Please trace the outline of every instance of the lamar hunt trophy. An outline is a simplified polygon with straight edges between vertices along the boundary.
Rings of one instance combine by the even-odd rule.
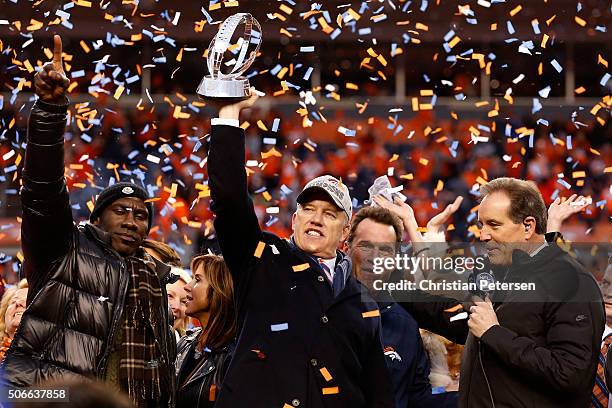
[[[254,60],[260,47],[262,37],[260,24],[250,13],[238,13],[227,18],[221,25],[218,32],[211,42],[208,49],[207,63],[209,75],[204,76],[196,92],[202,99],[223,100],[242,100],[250,97],[250,85],[248,79],[243,76],[244,72],[248,69]],[[221,71],[224,54],[230,47],[232,37],[235,31],[243,22],[245,26],[244,33],[237,41],[238,51],[238,56],[231,71],[226,74]],[[250,43],[255,44],[255,50],[246,58]]]

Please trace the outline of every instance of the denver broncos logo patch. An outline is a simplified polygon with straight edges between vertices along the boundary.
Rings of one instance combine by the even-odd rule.
[[[392,346],[386,346],[384,349],[384,355],[388,357],[393,361],[398,360],[396,361],[401,362],[402,361],[401,357],[395,350]]]

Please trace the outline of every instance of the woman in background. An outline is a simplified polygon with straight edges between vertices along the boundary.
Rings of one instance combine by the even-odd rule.
[[[0,337],[1,341],[0,348],[0,360],[1,362],[11,343],[15,333],[21,321],[21,318],[26,308],[26,302],[28,291],[28,282],[23,278],[16,287],[7,290],[2,297],[0,304]]]
[[[197,319],[201,326],[179,340],[176,364],[177,378],[177,408],[206,407],[213,407],[221,387],[229,362],[235,334],[235,312],[233,296],[233,284],[230,272],[221,256],[213,255],[203,255],[195,257],[191,264],[193,279],[184,287],[187,294],[186,315]]]

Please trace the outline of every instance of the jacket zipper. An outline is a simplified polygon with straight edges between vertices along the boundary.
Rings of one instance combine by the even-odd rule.
[[[125,299],[127,294],[127,289],[128,287],[126,279],[122,279],[120,283],[120,288],[119,290],[121,294],[119,306],[117,310],[122,312],[120,313],[115,313],[111,327],[109,338],[105,352],[103,357],[100,361],[98,370],[101,372],[100,378],[105,378],[108,369],[107,364],[108,357],[114,344],[116,331],[118,325],[120,320],[125,303]],[[120,267],[120,276],[123,277],[124,276],[125,266],[123,262],[121,262]]]

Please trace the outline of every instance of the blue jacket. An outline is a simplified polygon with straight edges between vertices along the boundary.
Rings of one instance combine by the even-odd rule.
[[[391,376],[395,397],[396,408],[419,407],[457,407],[457,393],[446,393],[433,395],[431,385],[429,381],[430,367],[426,352],[424,348],[417,323],[409,313],[395,302],[378,302],[381,314],[384,353]]]

